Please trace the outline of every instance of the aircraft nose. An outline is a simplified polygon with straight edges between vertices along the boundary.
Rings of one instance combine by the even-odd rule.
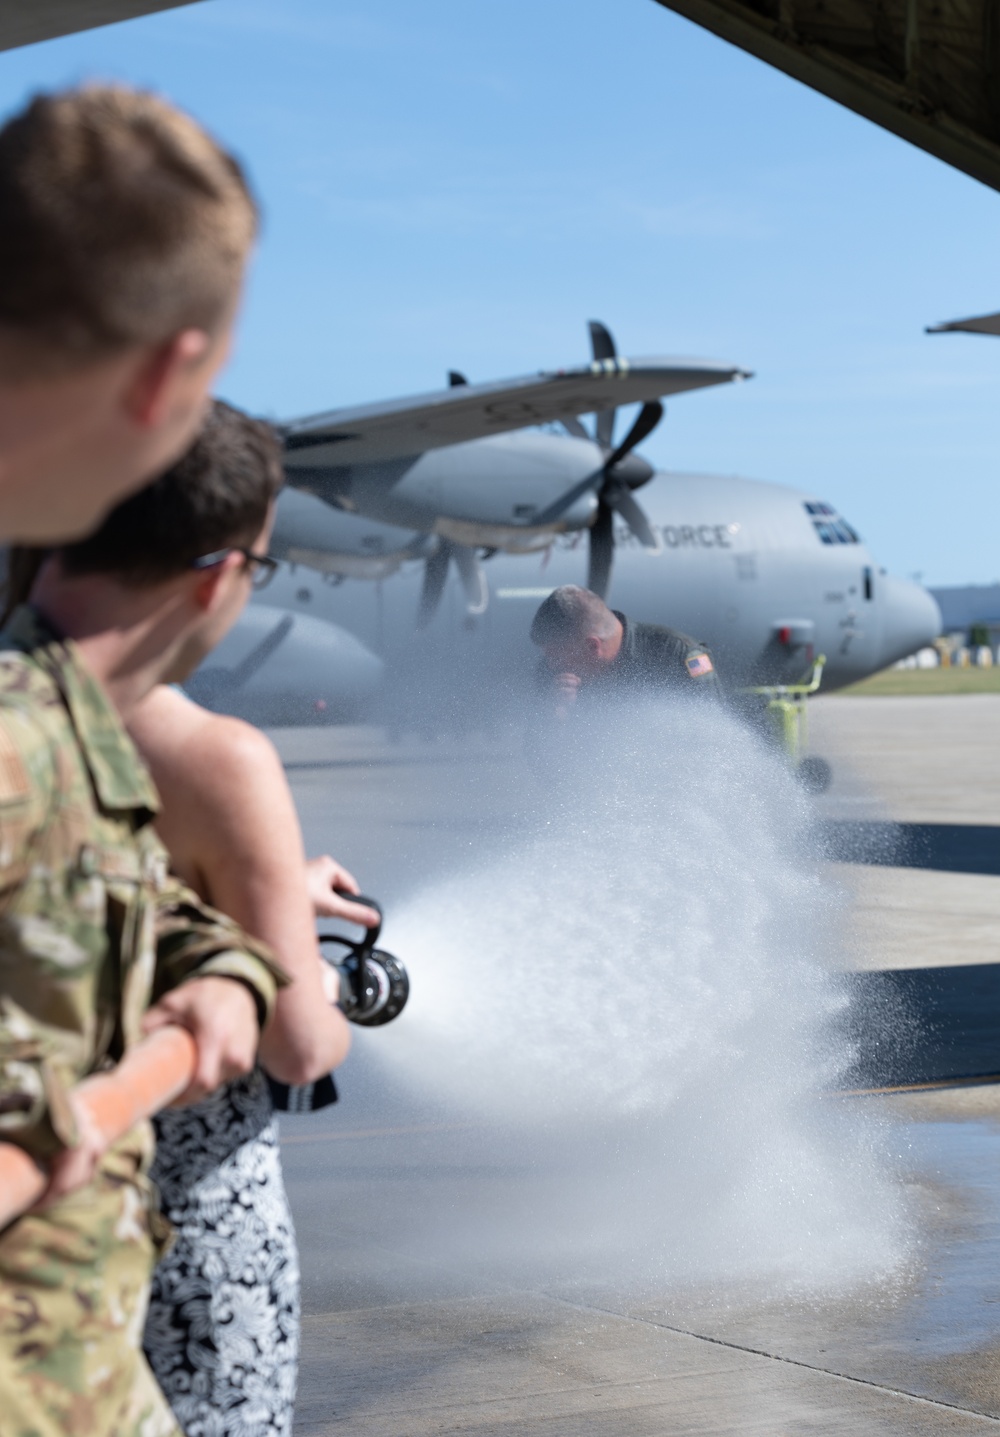
[[[884,667],[933,642],[942,632],[942,618],[940,608],[931,594],[919,584],[884,574],[878,581],[882,590],[883,616],[880,665]]]

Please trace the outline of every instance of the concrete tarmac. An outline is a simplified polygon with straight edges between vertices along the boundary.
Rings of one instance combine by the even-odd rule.
[[[835,782],[818,806],[824,813],[841,820],[888,820],[904,826],[935,825],[961,832],[976,825],[982,838],[1000,835],[1000,695],[933,696],[905,698],[858,698],[834,696],[819,699],[810,709],[811,748],[833,763]],[[855,896],[856,966],[877,969],[1000,961],[1000,875],[921,868],[852,866],[843,870]]]
[[[879,1105],[894,1126],[919,1235],[911,1266],[894,1285],[835,1302],[772,1300],[748,1289],[687,1288],[642,1295],[530,1269],[471,1261],[461,1213],[502,1211],[517,1203],[526,1176],[505,1167],[486,1132],[469,1132],[431,1114],[387,1109],[352,1057],[341,1076],[343,1103],[320,1114],[282,1121],[283,1155],[302,1251],[305,1318],[297,1433],[302,1437],[343,1431],[380,1437],[449,1433],[610,1437],[652,1434],[973,1434],[1000,1428],[1000,1086],[845,1100]],[[277,733],[311,849],[340,856],[391,909],[393,903],[492,842],[494,816],[515,813],[528,778],[511,746],[484,741],[389,746],[375,730],[298,730]],[[835,783],[816,809],[828,822],[994,827],[1000,791],[1000,696],[921,699],[826,698],[814,705],[813,748],[835,762]],[[838,869],[856,889],[859,960],[871,967],[997,960],[1000,875],[843,864]],[[455,1224],[454,1252],[439,1237]]]

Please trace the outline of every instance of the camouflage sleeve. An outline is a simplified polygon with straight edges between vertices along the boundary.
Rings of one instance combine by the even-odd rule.
[[[718,678],[711,655],[706,646],[698,644],[688,648],[684,658],[684,668],[688,678],[697,689],[707,694],[718,695],[719,689]]]
[[[41,1164],[77,1141],[77,1128],[69,1094],[77,1077],[67,1061],[57,1037],[8,997],[3,995],[0,999],[0,1141],[12,1142],[25,1149]]]
[[[277,990],[290,981],[265,943],[251,937],[230,918],[207,905],[180,882],[170,881],[160,896],[157,907],[157,965],[152,1002],[192,977],[219,976],[237,979],[248,986],[256,1000],[260,1025],[264,1026],[271,1014]]]
[[[24,877],[29,859],[32,840],[44,822],[55,788],[55,760],[47,735],[27,714],[13,708],[0,708],[0,895],[4,894]]]
[[[7,969],[0,990],[0,1141],[14,1141],[42,1162],[77,1138],[68,1095],[75,1077],[56,1026],[49,1025],[16,1001],[25,967],[25,947],[37,943],[63,982],[53,984],[51,1003],[54,1019],[59,1006],[67,1002],[66,979],[72,980],[76,950],[60,943],[60,935],[46,927],[44,915],[39,915],[30,934],[23,931],[30,921],[20,917],[16,922],[7,916],[10,899],[29,871],[34,839],[44,823],[55,789],[55,760],[47,737],[28,715],[14,708],[0,708],[0,963]]]

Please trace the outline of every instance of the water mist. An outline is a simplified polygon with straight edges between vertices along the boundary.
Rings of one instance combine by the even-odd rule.
[[[504,1175],[504,1199],[488,1210],[457,1201],[441,1218],[437,1237],[451,1252],[562,1279],[597,1278],[654,1287],[675,1282],[763,1282],[774,1292],[825,1293],[887,1278],[905,1263],[910,1232],[878,1119],[870,1104],[829,1095],[852,1060],[841,949],[845,901],[814,843],[811,809],[782,758],[725,711],[706,704],[611,706],[561,729],[551,762],[539,757],[537,797],[488,857],[434,884],[392,915],[392,946],[404,957],[414,985],[410,1005],[391,1031],[365,1043],[396,1084],[425,1097],[454,1124],[453,1155],[463,1147]]]

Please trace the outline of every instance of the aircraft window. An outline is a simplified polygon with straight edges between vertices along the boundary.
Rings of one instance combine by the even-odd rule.
[[[835,516],[836,511],[828,504],[816,501],[807,501],[804,505],[807,513],[814,516]]]
[[[813,524],[823,544],[854,544],[860,542],[859,537],[850,525],[841,519],[834,517],[830,519],[813,519]]]

